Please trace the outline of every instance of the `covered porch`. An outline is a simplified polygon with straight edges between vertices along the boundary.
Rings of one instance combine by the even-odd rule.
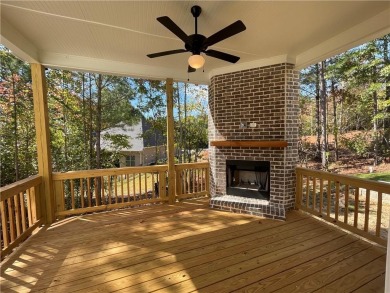
[[[385,287],[386,248],[388,224],[382,213],[383,197],[389,193],[388,185],[296,168],[298,136],[298,71],[304,67],[390,32],[390,8],[387,2],[360,1],[356,2],[280,2],[204,1],[200,3],[178,2],[70,2],[2,1],[2,37],[4,44],[18,56],[31,64],[37,141],[39,174],[1,188],[2,259],[24,241],[24,244],[2,262],[1,290],[5,292],[55,291],[64,292],[149,292],[153,291],[186,292],[266,291],[297,292],[327,291],[332,292],[382,292]],[[45,67],[49,67],[166,80],[168,161],[166,165],[146,167],[75,171],[63,173],[52,172],[45,74]],[[197,3],[204,9],[205,35],[215,33],[214,20],[221,28],[240,18],[248,28],[247,34],[225,42],[220,48],[241,56],[241,62],[229,66],[219,60],[207,59],[205,70],[187,75],[187,57],[173,56],[153,61],[145,57],[150,51],[168,50],[183,44],[157,24],[155,18],[163,15],[182,20],[187,31],[194,30],[188,8]],[[173,129],[173,81],[183,81],[189,78],[191,82],[209,85],[209,133],[210,163],[175,164]],[[226,160],[271,161],[270,199],[265,203],[233,201],[225,197],[227,187]],[[318,216],[351,232],[347,233],[314,218],[308,214]],[[259,218],[252,215],[262,215],[286,221]],[[352,234],[357,234],[373,242],[366,242]],[[375,208],[371,197],[374,192],[376,196]],[[137,11],[131,19],[128,11]],[[265,106],[257,101],[268,100]],[[225,213],[216,209],[234,212]],[[205,199],[186,200],[200,197]]]

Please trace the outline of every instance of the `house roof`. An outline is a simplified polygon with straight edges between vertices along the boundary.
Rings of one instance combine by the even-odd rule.
[[[390,1],[384,1],[131,1],[3,1],[1,3],[1,30],[2,42],[17,55],[26,61],[41,63],[49,67],[161,79],[169,77],[179,80],[187,80],[187,59],[191,53],[184,53],[153,59],[146,58],[146,54],[162,51],[183,48],[183,42],[155,20],[160,16],[168,16],[189,35],[194,32],[194,20],[190,12],[191,5],[196,4],[202,6],[202,13],[198,20],[199,33],[209,36],[239,19],[243,21],[247,27],[245,31],[210,47],[213,49],[240,56],[240,61],[234,65],[206,56],[206,63],[204,69],[190,74],[190,80],[195,83],[207,84],[213,75],[284,62],[293,63],[299,69],[390,32]]]

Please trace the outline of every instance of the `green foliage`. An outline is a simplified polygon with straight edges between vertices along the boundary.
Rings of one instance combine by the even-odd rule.
[[[347,139],[342,139],[341,144],[355,155],[374,158],[376,161],[390,155],[389,137],[390,131],[390,52],[390,34],[380,38],[357,47],[326,60],[327,65],[325,74],[327,89],[328,105],[327,130],[339,136],[354,131],[362,131],[366,133],[375,133],[369,138],[365,138],[364,134]],[[301,71],[301,135],[318,135],[321,127],[316,127],[316,101],[318,78],[319,74],[315,65]]]
[[[22,179],[34,174],[37,172],[37,163],[35,154],[36,150],[36,144],[33,109],[33,102],[31,84],[31,75],[29,65],[16,58],[5,48],[1,46],[0,51],[1,68],[0,85],[0,148],[1,152],[0,159],[0,185],[2,186],[13,182],[17,179]]]
[[[341,145],[348,149],[352,152],[357,154],[358,156],[363,157],[361,156],[366,156],[369,151],[371,144],[371,139],[367,133],[361,133],[349,138],[341,137],[340,140]]]
[[[110,150],[99,150],[98,136],[103,130],[112,128],[120,124],[131,125],[145,117],[151,128],[143,134],[145,139],[149,139],[156,145],[162,145],[166,143],[166,103],[165,82],[95,74],[52,69],[47,69],[46,74],[48,97],[48,109],[53,170],[59,172],[83,169],[118,167],[121,155],[120,150],[124,148],[130,148],[128,138],[121,135],[106,134],[104,139],[111,142]],[[5,185],[37,173],[36,144],[30,66],[12,55],[6,48],[0,47],[1,60],[0,101],[0,147],[1,185]],[[188,134],[188,147],[198,152],[199,148],[207,147],[207,116],[204,111],[200,114],[196,105],[189,102],[186,108],[188,112],[188,120],[185,126]],[[99,151],[100,161],[96,159]]]

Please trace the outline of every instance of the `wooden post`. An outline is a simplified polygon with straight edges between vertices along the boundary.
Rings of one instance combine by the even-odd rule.
[[[174,149],[174,128],[173,105],[173,79],[169,77],[166,81],[167,108],[167,141],[168,163],[168,190],[169,204],[174,204],[176,200],[175,195],[175,172]]]
[[[39,176],[42,176],[42,188],[40,188],[40,196],[44,201],[45,204],[41,206],[44,219],[47,224],[53,223],[55,219],[54,212],[55,212],[54,205],[53,191],[52,170],[51,152],[50,145],[49,119],[48,116],[47,91],[46,87],[45,68],[40,64],[31,64],[32,82],[33,96],[34,106],[35,122],[37,145],[38,167]]]

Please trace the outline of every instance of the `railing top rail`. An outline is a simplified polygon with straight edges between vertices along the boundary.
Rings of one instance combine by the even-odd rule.
[[[319,178],[330,180],[338,182],[352,186],[356,186],[362,188],[371,190],[385,193],[390,194],[390,184],[388,183],[381,182],[364,179],[347,175],[336,174],[328,172],[310,169],[298,167],[296,169],[297,173],[301,173],[303,175],[311,176],[315,176]]]
[[[209,166],[209,162],[197,162],[193,163],[189,163],[175,164],[175,168],[178,170],[188,169],[197,168],[208,168]]]
[[[103,176],[116,175],[120,175],[136,173],[150,173],[154,172],[167,171],[168,169],[167,165],[154,165],[156,166],[151,166],[129,167],[120,168],[100,169],[83,170],[77,171],[71,171],[62,173],[58,172],[53,173],[53,180],[63,180],[70,179],[85,178],[89,178]]]
[[[0,188],[0,201],[3,201],[10,197],[15,195],[26,190],[27,189],[37,185],[41,184],[42,180],[42,176],[38,175],[34,175],[27,178],[13,183]]]

